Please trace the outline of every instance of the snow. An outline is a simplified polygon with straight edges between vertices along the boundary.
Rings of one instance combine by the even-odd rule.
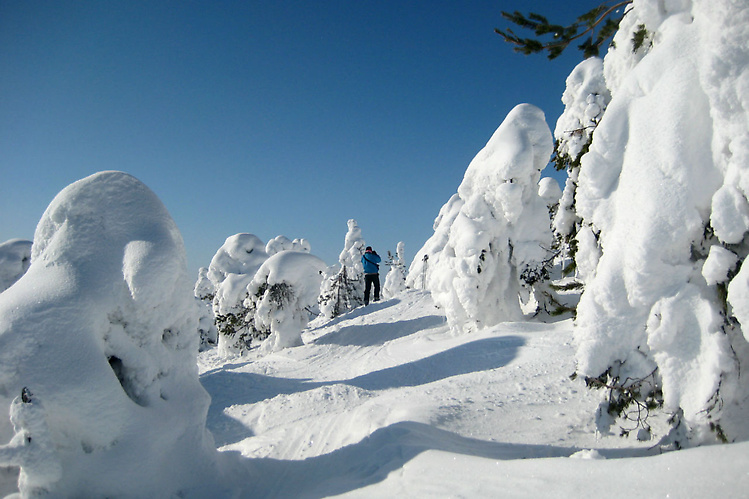
[[[556,132],[570,169],[564,191],[539,176],[552,151],[552,139],[542,111],[526,103],[513,109],[467,168],[461,185],[439,212],[432,235],[411,263],[404,291],[402,265],[386,283],[385,301],[357,307],[361,252],[365,244],[358,222],[350,218],[339,265],[329,268],[311,254],[308,241],[277,236],[266,244],[250,233],[230,236],[193,286],[187,273],[182,238],[166,208],[144,184],[123,172],[102,172],[73,183],[54,198],[38,224],[33,243],[12,240],[0,245],[0,400],[10,416],[0,420],[0,492],[22,496],[163,497],[517,497],[744,496],[749,485],[749,426],[746,421],[749,392],[742,370],[749,361],[749,244],[749,5],[735,0],[633,0],[605,58],[585,60],[569,76]],[[577,265],[576,282],[584,284],[575,319],[546,323],[523,314],[538,303],[523,273],[545,269],[552,241],[549,213],[557,211],[553,226]],[[663,407],[638,406],[637,418],[614,419],[605,410],[626,384]],[[256,336],[234,351],[212,323],[221,314],[228,325],[257,326]],[[635,48],[632,35],[645,29],[644,44]],[[404,263],[400,244],[394,262]],[[668,453],[682,445],[699,447]]]
[[[573,323],[503,322],[468,334],[452,335],[446,315],[426,290],[410,290],[386,300],[350,311],[332,320],[317,318],[301,333],[301,344],[293,348],[251,348],[240,357],[225,358],[216,347],[197,354],[197,324],[199,314],[186,272],[181,238],[164,207],[142,183],[120,172],[104,172],[72,184],[55,198],[38,226],[30,270],[0,297],[1,384],[15,427],[0,450],[2,465],[23,466],[19,484],[25,496],[47,490],[56,495],[222,497],[358,497],[427,496],[592,497],[637,494],[742,494],[748,484],[749,448],[745,442],[661,455],[652,443],[597,433],[594,415],[599,395],[569,377],[575,368]],[[272,284],[293,281],[309,297],[317,286],[322,263],[309,253],[282,251],[265,260],[252,278]],[[636,478],[617,490],[609,477],[622,473]],[[17,477],[4,472],[0,487],[12,493]],[[676,309],[675,316],[690,318]]]
[[[167,495],[202,482],[215,471],[215,453],[210,450],[214,442],[204,428],[209,398],[197,380],[196,356],[198,338],[195,331],[197,312],[186,267],[186,259],[180,233],[159,199],[139,181],[121,172],[102,172],[69,185],[55,197],[41,218],[34,237],[31,266],[23,277],[0,295],[0,395],[6,402],[28,389],[32,395],[32,408],[14,403],[15,435],[30,434],[30,444],[16,448],[17,458],[26,463],[20,476],[23,494],[29,495],[48,489],[58,496]],[[173,455],[185,456],[174,462]]]
[[[518,297],[521,291],[520,274],[527,269],[537,267],[546,259],[552,240],[548,219],[548,201],[539,195],[540,172],[547,164],[552,151],[552,138],[542,111],[530,104],[521,104],[511,111],[484,147],[469,164],[458,191],[441,210],[435,225],[435,233],[417,254],[409,271],[411,283],[421,278],[439,306],[444,307],[451,327],[456,332],[469,331],[508,320],[520,320],[524,315]],[[426,257],[428,270],[423,270]]]
[[[12,239],[0,244],[0,293],[8,288],[18,280],[27,271],[30,264],[32,242],[19,239]]]
[[[234,476],[225,478],[226,495],[261,497],[561,497],[693,497],[709,494],[726,497],[742,495],[749,483],[749,445],[743,442],[658,455],[653,443],[597,434],[593,416],[599,396],[568,376],[575,370],[571,320],[552,325],[529,322],[504,323],[466,335],[452,336],[445,317],[426,291],[409,291],[394,298],[353,310],[328,323],[310,327],[303,335],[304,345],[267,355],[257,349],[227,364],[211,350],[199,356],[202,383],[213,397],[207,423],[221,451],[234,461]],[[631,477],[623,484],[611,478],[616,476]]]

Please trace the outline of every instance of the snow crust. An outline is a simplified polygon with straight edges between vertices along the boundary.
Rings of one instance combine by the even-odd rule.
[[[225,362],[210,350],[199,355],[202,382],[213,398],[207,423],[225,457],[232,457],[233,468],[213,497],[567,497],[692,496],[697,495],[740,496],[749,484],[747,443],[737,443],[658,455],[651,443],[597,434],[593,418],[598,396],[568,377],[574,366],[573,326],[570,319],[553,325],[528,322],[503,323],[465,335],[452,335],[443,312],[425,291],[409,291],[396,297],[354,310],[321,325],[312,325],[303,335],[304,345],[267,355],[255,349],[239,361]],[[619,490],[611,476],[633,477]]]

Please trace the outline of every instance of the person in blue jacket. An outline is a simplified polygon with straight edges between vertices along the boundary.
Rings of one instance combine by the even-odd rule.
[[[379,301],[380,290],[379,269],[379,264],[381,261],[381,257],[373,250],[371,246],[368,246],[362,256],[361,261],[364,270],[365,280],[365,290],[364,299],[365,305],[369,305],[370,289],[374,284],[374,301]]]

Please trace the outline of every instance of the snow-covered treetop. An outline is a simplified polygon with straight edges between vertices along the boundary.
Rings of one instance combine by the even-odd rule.
[[[240,233],[229,237],[214,256],[210,264],[208,275],[209,279],[216,284],[223,282],[229,274],[253,274],[269,256],[265,250],[266,246],[261,239],[253,234],[245,233]]]
[[[350,268],[355,268],[360,270],[361,265],[360,260],[361,256],[364,252],[366,243],[362,237],[362,233],[355,219],[349,219],[347,223],[348,227],[347,233],[345,237],[344,248],[339,256],[339,261],[341,265]]]
[[[293,251],[310,253],[311,249],[311,245],[307,239],[297,239],[291,240],[285,236],[279,235],[269,241],[266,245],[265,250],[268,255],[271,256],[282,251]]]
[[[559,141],[558,155],[568,155],[573,160],[577,159],[601,118],[606,107],[612,98],[604,78],[603,59],[593,57],[582,62],[571,72],[566,81],[566,88],[561,99],[565,106],[565,112],[557,119],[554,135]]]
[[[461,198],[468,199],[479,193],[486,197],[486,201],[491,204],[497,204],[496,191],[504,189],[503,184],[521,181],[537,184],[540,178],[540,172],[547,166],[553,147],[550,131],[545,124],[543,112],[538,108],[529,104],[522,104],[513,108],[485,146],[470,163],[458,191]]]
[[[0,292],[4,291],[19,279],[27,270],[30,264],[32,242],[19,239],[12,239],[0,244]]]

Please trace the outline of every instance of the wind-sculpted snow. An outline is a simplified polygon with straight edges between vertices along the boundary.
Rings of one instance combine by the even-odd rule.
[[[425,287],[431,291],[436,302],[445,309],[449,323],[454,331],[469,330],[491,326],[503,320],[517,320],[523,317],[520,301],[521,291],[520,274],[529,270],[535,271],[546,258],[552,242],[548,219],[548,204],[538,193],[540,173],[546,165],[552,152],[552,139],[542,111],[528,104],[522,104],[512,110],[485,146],[470,163],[458,191],[441,210],[435,225],[435,233],[417,254],[409,272],[409,284],[415,287]]]
[[[55,497],[90,496],[166,496],[206,480],[215,469],[212,441],[204,427],[209,398],[198,382],[195,362],[197,349],[196,314],[181,236],[166,209],[152,192],[135,178],[121,172],[103,172],[73,183],[58,194],[46,210],[35,232],[31,267],[19,281],[0,296],[0,391],[5,398],[21,397],[22,389],[29,389],[23,398],[38,407],[36,419],[46,420],[46,430],[40,433],[38,424],[16,427],[17,432],[27,431],[31,442],[44,443],[47,456],[21,466],[21,484],[24,495],[46,490]]]

